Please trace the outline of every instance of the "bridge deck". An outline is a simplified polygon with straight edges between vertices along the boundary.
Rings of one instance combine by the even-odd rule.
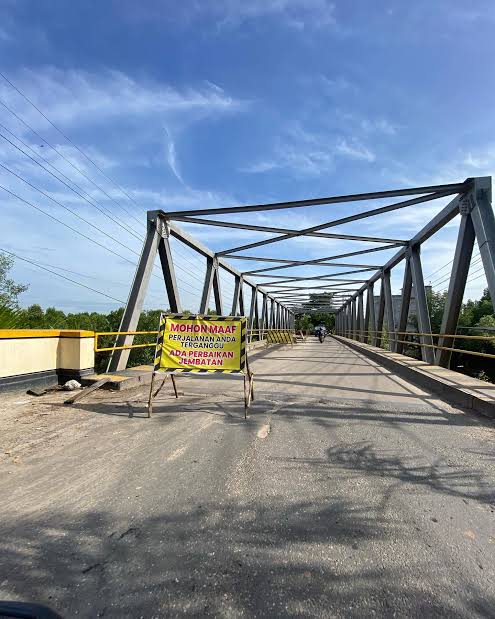
[[[240,377],[179,377],[180,400],[173,399],[167,385],[158,396],[152,420],[142,418],[147,388],[115,394],[102,392],[72,408],[63,407],[61,393],[28,402],[24,395],[3,399],[0,414],[3,453],[0,462],[0,597],[34,598],[52,606],[66,616],[96,617],[213,616],[234,617],[273,616],[403,616],[489,617],[495,607],[495,432],[493,423],[452,408],[335,341],[310,341],[299,345],[272,348],[253,357],[257,398],[246,423],[242,418]]]

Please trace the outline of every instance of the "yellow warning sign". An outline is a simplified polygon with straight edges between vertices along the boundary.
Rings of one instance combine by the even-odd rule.
[[[245,346],[246,340],[246,318],[237,316],[224,316],[216,317],[200,315],[162,314],[161,318],[155,358],[155,372],[161,371],[170,373],[181,372],[224,372],[231,373],[244,371],[246,356]]]

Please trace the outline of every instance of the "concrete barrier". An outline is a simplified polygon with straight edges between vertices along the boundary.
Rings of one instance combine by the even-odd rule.
[[[390,370],[398,376],[418,386],[438,395],[447,402],[454,405],[473,410],[489,418],[495,419],[495,385],[467,376],[463,374],[424,362],[398,353],[394,353],[366,344],[338,336],[332,335],[334,339],[365,355],[376,362]]]
[[[26,389],[34,386],[41,387],[57,383],[62,384],[72,378],[78,380],[94,372],[94,333],[90,331],[72,330],[0,329],[0,390]]]

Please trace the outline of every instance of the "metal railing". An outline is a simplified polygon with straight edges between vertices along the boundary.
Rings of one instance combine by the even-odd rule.
[[[433,333],[427,333],[407,331],[366,331],[360,330],[355,332],[350,336],[342,336],[348,339],[352,339],[363,343],[367,343],[371,335],[375,341],[387,340],[389,342],[399,343],[408,346],[425,347],[436,350],[441,350],[488,358],[495,359],[495,354],[481,352],[444,346],[437,343],[417,342],[405,339],[399,339],[393,336],[416,337],[424,337],[455,340],[456,339],[482,341],[495,344],[495,337],[485,336],[476,336],[457,334]]]
[[[155,335],[155,341],[158,334],[158,330],[154,331],[98,332],[94,333],[94,353],[111,352],[118,350],[130,350],[151,347],[156,348],[156,341],[146,343],[122,345],[121,346],[103,347],[99,347],[99,338],[107,336],[132,335],[132,336],[147,335]],[[247,340],[249,344],[255,341],[264,341],[269,344],[274,343],[293,343],[295,338],[295,331],[288,329],[247,329]]]

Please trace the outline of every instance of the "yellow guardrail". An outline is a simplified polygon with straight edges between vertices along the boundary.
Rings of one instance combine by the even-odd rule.
[[[139,344],[132,344],[120,346],[103,347],[99,347],[99,338],[106,336],[131,335],[158,335],[158,331],[132,331],[118,332],[94,332],[94,351],[95,353],[129,349],[133,349],[149,347],[156,347],[156,341]],[[263,329],[248,329],[248,342],[255,336],[261,336],[260,339],[265,340],[269,343],[293,343],[295,332],[291,330]]]
[[[158,335],[158,331],[129,331],[125,332],[95,332],[94,337],[94,353],[99,352],[119,350],[139,348],[150,347],[156,347],[156,341],[148,343],[140,344],[135,344],[120,346],[105,347],[99,348],[98,345],[98,341],[99,337],[105,336],[132,335],[138,335],[151,334]]]

